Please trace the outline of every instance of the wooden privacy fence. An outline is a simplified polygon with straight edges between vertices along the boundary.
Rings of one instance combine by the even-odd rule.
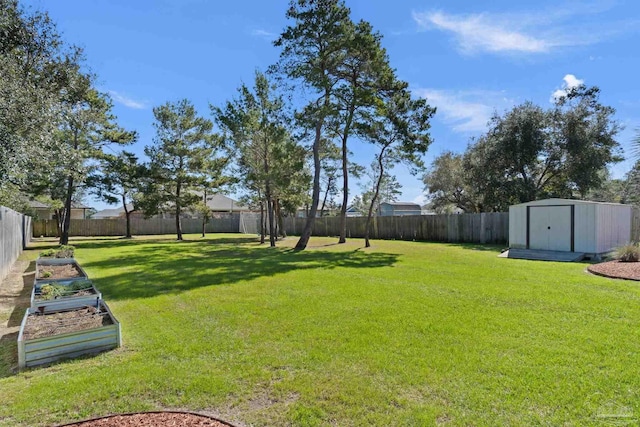
[[[0,205],[0,280],[4,279],[9,272],[13,264],[31,239],[31,217],[22,214]]]
[[[485,243],[508,243],[508,213],[480,213],[474,214],[397,216],[380,216],[372,218],[372,224],[370,238],[379,239],[416,240],[448,242]],[[339,236],[339,217],[334,217],[317,218],[314,226],[313,235],[318,236]],[[347,237],[356,238],[364,237],[366,217],[348,217],[347,222]],[[287,234],[299,235],[305,224],[305,218],[285,218],[285,229]]]
[[[375,239],[421,240],[428,241],[484,243],[499,243],[503,244],[508,242],[508,213],[482,213],[476,214],[397,216],[387,216],[373,217],[370,238]],[[206,228],[207,232],[239,233],[259,234],[259,214],[242,214],[224,214],[210,220]],[[125,219],[99,219],[93,220],[71,219],[70,236],[116,236],[125,235]],[[132,235],[175,234],[175,219],[151,219],[133,218],[131,225]],[[316,219],[313,232],[313,236],[339,236],[339,217],[324,217]],[[366,217],[348,217],[347,222],[347,238],[364,238]],[[57,233],[55,220],[41,220],[33,222],[33,236],[55,237]],[[306,219],[287,217],[283,224],[288,235],[299,235],[303,228]],[[201,219],[182,219],[183,233],[199,233],[202,229]]]
[[[126,234],[126,219],[70,219],[70,236],[122,236]],[[175,219],[167,219],[153,218],[149,219],[137,218],[131,218],[131,229],[132,235],[153,235],[172,234],[176,233]],[[211,233],[215,232],[224,233],[237,233],[239,229],[239,214],[221,214],[208,221],[206,225],[206,232]],[[33,237],[57,237],[57,229],[56,220],[39,220],[33,222]],[[202,229],[202,219],[181,219],[182,233],[200,233]]]
[[[632,215],[631,232],[630,242],[640,242],[640,208],[634,207],[632,211]]]

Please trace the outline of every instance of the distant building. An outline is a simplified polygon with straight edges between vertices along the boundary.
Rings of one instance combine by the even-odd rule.
[[[125,218],[125,212],[123,207],[118,207],[120,208],[106,209],[99,211],[92,215],[91,219],[110,219]],[[127,204],[127,210],[133,213],[134,209],[133,204]]]
[[[55,219],[55,209],[49,205],[35,200],[31,200],[28,202],[30,207],[34,211],[35,215],[38,219],[43,219],[48,220]],[[87,219],[89,211],[93,208],[79,203],[73,203],[71,208],[71,212],[70,219]]]
[[[207,205],[213,213],[230,212],[244,212],[249,211],[248,207],[229,197],[219,194],[216,194],[207,196]],[[106,209],[93,214],[92,219],[124,218],[125,214],[123,206],[118,208],[110,209]],[[173,213],[168,209],[164,212],[162,212],[155,216],[158,218],[174,218]],[[135,211],[133,204],[128,204],[126,209],[135,214],[133,215],[139,216],[143,215],[141,211]],[[197,217],[197,214],[188,212],[183,212],[184,217]]]
[[[216,194],[207,196],[207,200],[206,204],[212,212],[246,212],[250,210],[248,207],[231,198],[221,194]]]
[[[378,213],[381,216],[396,216],[417,215],[421,215],[422,211],[421,207],[418,203],[404,202],[381,202]]]
[[[360,217],[364,216],[363,213],[353,206],[349,206],[346,211],[346,216],[349,217]]]

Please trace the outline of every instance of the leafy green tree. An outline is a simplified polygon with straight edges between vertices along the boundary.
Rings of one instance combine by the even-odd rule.
[[[404,88],[404,84],[395,79],[394,70],[391,69],[386,51],[381,46],[382,36],[373,30],[372,26],[366,21],[361,21],[356,24],[348,25],[346,34],[343,39],[345,56],[336,70],[337,83],[336,87],[335,106],[337,114],[329,119],[329,128],[340,140],[342,159],[342,174],[343,182],[342,191],[343,199],[340,215],[340,230],[339,243],[346,243],[346,212],[349,193],[349,176],[348,141],[361,118],[361,112],[366,117],[367,109],[375,109],[381,97],[381,93]]]
[[[282,49],[277,68],[279,72],[301,86],[310,99],[296,116],[299,125],[312,140],[313,166],[313,184],[310,211],[296,248],[301,251],[307,246],[318,209],[320,196],[321,154],[321,142],[326,136],[328,120],[338,114],[335,103],[336,85],[340,80],[337,74],[338,68],[343,64],[345,52],[345,41],[353,24],[349,17],[350,12],[342,0],[292,0],[286,15],[294,23],[286,27],[274,44]]]
[[[262,209],[266,206],[268,231],[271,246],[275,246],[277,235],[277,218],[281,201],[292,197],[292,190],[301,191],[300,185],[308,182],[304,174],[304,150],[291,137],[288,131],[283,98],[274,94],[273,88],[264,74],[257,72],[253,90],[243,84],[239,90],[240,95],[238,99],[228,102],[224,110],[213,108],[213,112],[221,126],[230,136],[238,156],[237,161],[238,173],[242,178],[244,188],[253,193],[253,199],[258,201]]]
[[[124,130],[115,123],[116,118],[111,112],[113,105],[108,95],[96,91],[93,87],[93,76],[78,71],[74,76],[62,101],[63,117],[55,136],[57,141],[63,148],[64,157],[61,162],[66,178],[65,208],[62,214],[62,233],[60,239],[60,244],[67,244],[69,239],[70,216],[74,194],[77,188],[83,185],[91,169],[91,160],[101,157],[105,146],[113,143],[124,145],[132,143],[137,137],[137,133]]]
[[[446,151],[434,159],[429,170],[423,177],[423,181],[425,185],[425,192],[427,192],[431,208],[436,212],[445,212],[453,210],[452,207],[461,209],[465,212],[479,212],[477,196],[466,178],[466,172],[463,165],[463,155],[454,153],[450,151]]]
[[[140,186],[145,173],[145,169],[143,165],[138,162],[137,156],[130,152],[122,151],[116,155],[110,154],[103,154],[100,159],[100,167],[87,178],[87,186],[93,194],[103,201],[109,204],[114,204],[121,203],[125,213],[126,223],[126,238],[132,238],[131,232],[130,217],[132,211],[128,206],[134,202],[134,198]]]
[[[341,161],[341,149],[330,140],[324,140],[322,145],[321,158],[321,183],[324,189],[324,194],[320,210],[320,217],[325,216],[325,209],[328,205],[338,193],[337,181],[340,175]]]
[[[393,93],[382,100],[375,112],[368,116],[358,127],[358,133],[367,141],[375,145],[378,150],[375,156],[377,166],[375,170],[378,175],[372,199],[369,207],[365,229],[365,246],[370,247],[369,234],[374,207],[380,194],[381,186],[387,169],[394,164],[403,163],[408,166],[413,173],[418,173],[423,166],[421,157],[427,150],[432,141],[429,134],[430,120],[435,112],[435,108],[430,107],[425,99],[411,99],[409,91],[403,90]]]
[[[198,116],[195,108],[189,100],[184,99],[174,103],[169,102],[153,109],[155,120],[156,135],[152,145],[145,147],[145,154],[149,157],[148,176],[143,185],[143,196],[138,202],[147,217],[163,211],[172,210],[175,217],[177,240],[183,240],[181,217],[184,211],[194,207],[201,199],[195,192],[205,177],[213,175],[210,169],[213,160],[219,157],[219,152],[223,147],[223,140],[213,132],[213,123],[209,120]]]
[[[548,197],[586,197],[590,190],[599,188],[606,176],[601,173],[610,165],[622,160],[620,147],[615,137],[621,128],[613,118],[614,110],[601,104],[598,99],[600,89],[581,86],[570,90],[566,96],[559,99],[553,109],[547,111],[529,102],[515,107],[503,116],[496,115],[492,118],[489,131],[471,144],[463,156],[463,167],[466,183],[477,197],[477,206],[480,211],[505,211],[510,205]]]
[[[62,148],[54,139],[55,131],[61,119],[60,99],[68,89],[70,76],[75,74],[82,59],[81,50],[64,43],[55,25],[46,13],[37,11],[30,13],[19,7],[17,0],[0,0],[0,112],[0,179],[0,204],[20,209],[23,201],[22,193],[29,193],[32,197],[37,195],[31,191],[31,181],[41,179],[49,174],[50,165],[54,165]]]
[[[557,100],[556,105],[552,113],[552,132],[557,145],[564,149],[563,167],[565,178],[569,183],[570,189],[584,199],[589,191],[600,186],[606,179],[606,175],[601,172],[609,165],[623,160],[622,153],[619,143],[615,139],[621,128],[618,122],[614,119],[615,109],[609,106],[602,105],[599,100],[600,89],[596,87],[588,87],[582,85],[570,89],[567,94]]]

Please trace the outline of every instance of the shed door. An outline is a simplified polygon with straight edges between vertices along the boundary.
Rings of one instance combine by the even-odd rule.
[[[529,220],[529,249],[561,251],[571,251],[571,206],[531,206]]]

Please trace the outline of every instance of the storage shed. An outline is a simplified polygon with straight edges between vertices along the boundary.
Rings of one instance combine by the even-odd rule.
[[[546,199],[509,206],[509,248],[586,253],[589,256],[599,256],[629,242],[631,238],[632,206],[628,205],[564,199]]]

